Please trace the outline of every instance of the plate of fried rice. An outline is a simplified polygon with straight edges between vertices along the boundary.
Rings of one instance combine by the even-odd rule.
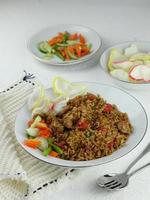
[[[136,98],[124,91],[116,87],[104,84],[89,82],[83,82],[82,84],[88,89],[83,93],[79,93],[66,98],[65,101],[60,98],[55,98],[55,101],[47,103],[47,109],[41,106],[41,109],[37,109],[34,113],[29,109],[28,102],[18,111],[16,118],[15,129],[16,137],[21,146],[30,154],[40,160],[53,165],[65,167],[78,168],[100,165],[118,159],[132,151],[142,140],[146,133],[148,122],[147,115],[143,106]],[[46,95],[50,97],[55,96],[54,92],[54,88],[45,89]]]

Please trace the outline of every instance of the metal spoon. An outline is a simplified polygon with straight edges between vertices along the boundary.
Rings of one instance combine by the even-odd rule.
[[[129,178],[137,172],[146,167],[150,165],[150,163],[148,163],[144,165],[132,172],[128,174],[128,172],[142,157],[150,151],[150,142],[146,147],[133,162],[130,163],[130,164],[125,171],[126,172],[124,172],[120,174],[106,174],[98,178],[97,183],[98,186],[107,190],[113,190],[120,189],[128,185],[129,181]]]

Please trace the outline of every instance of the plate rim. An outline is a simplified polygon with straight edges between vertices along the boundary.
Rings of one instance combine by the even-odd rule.
[[[16,119],[18,114],[21,109],[25,106],[26,102],[18,109],[15,118],[15,136],[17,141],[21,147],[22,148],[30,155],[34,158],[45,163],[55,166],[62,167],[67,168],[65,167],[77,169],[78,168],[83,168],[97,166],[112,162],[113,161],[117,160],[127,155],[135,149],[143,140],[146,134],[148,126],[148,117],[146,111],[146,110],[140,101],[135,97],[131,94],[124,90],[120,88],[110,84],[107,84],[99,82],[84,81],[80,81],[78,82],[72,82],[75,83],[79,83],[103,85],[109,87],[116,88],[114,89],[120,90],[120,91],[125,93],[131,97],[139,104],[142,109],[146,120],[145,129],[142,137],[136,145],[127,152],[122,155],[119,156],[110,160],[103,161],[102,163],[91,163],[88,165],[88,161],[86,161],[87,163],[86,165],[81,165],[86,162],[84,161],[77,161],[82,164],[74,164],[73,166],[69,165],[70,160],[65,160],[66,164],[67,162],[69,163],[64,165],[58,164],[54,164],[53,162],[49,162],[41,159],[38,157],[37,157],[28,151],[24,148],[23,143],[22,145],[18,139],[16,132]],[[46,90],[51,89],[51,87],[47,88],[45,88]],[[76,161],[71,161],[75,163]],[[97,158],[100,159],[102,158]],[[98,159],[93,159],[96,160]],[[88,160],[91,161],[93,160]],[[105,157],[107,157],[106,155]]]

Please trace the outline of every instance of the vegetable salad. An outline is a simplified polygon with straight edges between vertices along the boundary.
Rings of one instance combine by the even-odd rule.
[[[56,36],[52,38],[47,41],[43,41],[38,44],[38,48],[41,53],[43,53],[45,59],[50,59],[54,57],[55,56],[64,61],[75,60],[77,60],[87,55],[91,52],[91,49],[92,45],[87,43],[86,39],[85,38],[82,34],[74,33],[72,34],[66,31],[65,32],[61,33],[63,32],[58,33]]]
[[[53,143],[53,133],[51,129],[47,127],[47,125],[42,119],[39,114],[35,117],[35,119],[30,119],[32,120],[28,121],[28,127],[26,130],[26,134],[28,139],[25,140],[24,143],[28,147],[36,149],[37,148],[42,151],[43,155],[46,156],[51,155],[49,156],[58,157],[63,153],[63,150],[58,146]]]
[[[72,83],[60,77],[55,77],[52,82],[52,89],[56,96],[53,98],[49,98],[51,97],[47,95],[43,86],[39,85],[35,88],[33,92],[28,99],[27,104],[30,111],[32,115],[32,119],[30,119],[27,123],[27,127],[25,131],[26,137],[27,138],[23,141],[24,145],[34,149],[39,149],[42,153],[45,156],[60,157],[63,153],[63,151],[61,147],[54,143],[53,133],[52,129],[48,127],[48,126],[44,120],[40,115],[40,113],[46,112],[50,110],[56,112],[60,110],[66,103],[70,98],[75,96],[78,95],[84,94],[86,92],[86,88],[84,85],[76,83]]]

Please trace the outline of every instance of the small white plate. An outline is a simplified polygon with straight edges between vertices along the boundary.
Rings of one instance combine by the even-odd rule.
[[[88,60],[94,56],[99,50],[101,46],[101,38],[97,32],[90,28],[83,26],[78,25],[74,25],[68,24],[69,25],[61,24],[63,25],[58,25],[52,26],[41,31],[37,33],[32,36],[28,43],[28,48],[34,57],[38,60],[44,63],[56,66],[67,66],[75,64],[81,63]],[[88,43],[92,44],[92,46],[91,53],[77,60],[66,61],[62,61],[62,60],[54,56],[54,58],[50,59],[45,59],[44,60],[43,55],[38,49],[38,44],[42,41],[46,41],[57,35],[60,32],[65,32],[63,31],[67,31],[70,33],[80,33],[85,36],[86,39]]]
[[[15,127],[15,131],[16,137],[21,146],[30,154],[38,159],[47,163],[59,166],[66,167],[77,168],[93,166],[98,165],[112,161],[121,157],[125,155],[131,151],[140,143],[144,136],[146,132],[148,123],[146,113],[143,107],[138,100],[129,94],[119,89],[112,86],[106,85],[104,84],[83,82],[83,84],[87,86],[88,87],[88,91],[92,93],[99,94],[110,103],[115,104],[117,105],[120,111],[125,112],[127,113],[132,124],[134,129],[133,133],[129,138],[124,146],[112,154],[108,156],[93,160],[87,161],[70,161],[57,158],[49,157],[51,156],[44,157],[41,152],[40,150],[36,149],[36,150],[28,147],[23,144],[23,141],[26,139],[25,130],[27,128],[26,124],[29,119],[31,119],[31,114],[28,109],[27,104],[24,105],[18,112],[16,118]],[[47,93],[51,95],[52,93],[52,89],[47,89]]]
[[[100,61],[100,65],[104,72],[111,77],[114,82],[118,85],[124,88],[136,90],[149,90],[150,88],[150,83],[134,83],[121,80],[118,79],[110,75],[110,73],[108,71],[108,60],[111,49],[116,48],[114,49],[122,50],[128,47],[132,44],[134,44],[138,47],[139,51],[139,52],[143,52],[146,53],[150,52],[150,41],[131,41],[127,42],[123,42],[110,47],[109,48],[105,50],[101,56]]]

